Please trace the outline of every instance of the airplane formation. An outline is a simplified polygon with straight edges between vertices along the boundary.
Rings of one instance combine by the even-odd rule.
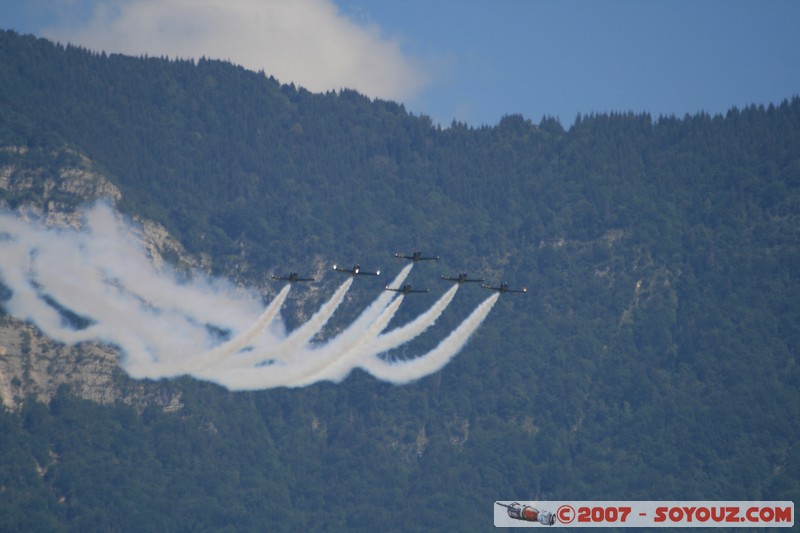
[[[526,293],[528,288],[514,289],[510,288],[508,284],[503,282],[496,286],[484,284],[485,278],[470,278],[467,274],[462,272],[455,276],[443,275],[439,277],[443,280],[454,282],[459,284],[472,282],[481,284],[481,288],[497,291],[502,294],[507,293]],[[350,269],[334,263],[333,270],[339,272],[349,274],[354,277],[361,275],[379,276],[381,271],[368,271],[362,270],[360,264],[356,264]],[[394,252],[393,257],[411,261],[415,263],[421,261],[440,261],[440,256],[425,257],[420,251],[416,251],[409,255]],[[271,275],[271,279],[286,281],[290,283],[301,282],[312,282],[316,279],[312,277],[302,278],[295,271],[287,275]],[[415,289],[409,284],[404,284],[397,289],[385,285],[384,290],[405,294],[416,293],[427,293],[430,289]]]
[[[429,307],[407,321],[393,321],[408,293],[426,292],[424,287],[409,286],[407,279],[417,261],[436,261],[425,254],[396,254],[406,262],[396,275],[381,286],[378,295],[349,324],[328,328],[329,321],[346,298],[357,277],[385,275],[382,271],[349,263],[334,270],[348,275],[308,319],[290,329],[280,313],[294,286],[324,282],[320,272],[269,271],[264,278],[283,284],[267,303],[261,291],[200,273],[188,279],[169,268],[160,269],[132,236],[132,228],[106,203],[97,203],[84,213],[83,231],[58,231],[0,211],[0,226],[8,236],[0,239],[0,276],[10,287],[2,305],[10,315],[29,320],[51,339],[71,346],[83,342],[100,342],[119,347],[121,367],[134,379],[160,379],[187,375],[217,383],[231,390],[254,390],[281,387],[302,387],[323,381],[340,382],[358,368],[378,379],[399,385],[409,383],[439,371],[461,351],[501,297],[499,290],[479,299],[473,310],[448,332],[444,332],[439,342],[413,357],[395,357],[394,350],[408,344],[431,328],[455,297],[460,285],[476,278],[465,274],[440,276],[447,286],[435,297]],[[72,317],[79,317],[84,323],[76,324]]]

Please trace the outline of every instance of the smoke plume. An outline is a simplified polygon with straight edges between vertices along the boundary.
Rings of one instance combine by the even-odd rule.
[[[256,290],[239,288],[228,281],[193,272],[189,277],[164,264],[157,269],[129,224],[109,206],[101,202],[86,210],[81,229],[54,229],[8,212],[0,213],[0,282],[8,288],[8,299],[0,303],[9,314],[34,324],[51,339],[68,344],[89,341],[102,342],[119,348],[122,368],[134,378],[164,378],[186,375],[215,382],[233,390],[304,386],[324,380],[339,382],[355,368],[362,368],[379,379],[395,383],[406,383],[440,370],[457,354],[488,314],[499,295],[490,296],[432,350],[411,360],[387,361],[380,354],[409,342],[432,327],[454,298],[459,286],[450,287],[430,308],[406,325],[384,332],[403,301],[403,294],[383,290],[367,308],[334,338],[314,340],[330,320],[354,282],[350,276],[307,322],[287,334],[280,311],[293,286],[289,283],[264,307]],[[406,265],[390,284],[399,287],[413,269],[413,263]]]

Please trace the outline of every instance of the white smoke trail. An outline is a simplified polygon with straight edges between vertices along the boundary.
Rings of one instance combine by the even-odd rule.
[[[81,342],[75,334],[65,339],[63,335],[68,332],[75,333],[71,330],[66,330],[62,325],[62,317],[54,308],[46,304],[39,296],[28,275],[31,268],[31,249],[18,240],[8,234],[0,239],[0,258],[5,267],[2,273],[4,282],[10,287],[14,288],[10,298],[5,305],[13,314],[22,320],[29,321],[36,321],[42,331],[52,338],[66,342]]]
[[[89,340],[100,339],[126,346],[130,357],[149,357],[150,350],[141,335],[132,334],[130,329],[123,330],[115,337],[109,335],[105,322],[94,319],[86,310],[92,306],[81,289],[84,285],[88,290],[97,292],[97,272],[83,267],[81,257],[64,256],[64,240],[69,234],[55,233],[55,238],[48,243],[43,243],[38,233],[12,219],[0,221],[0,230],[7,235],[1,240],[0,253],[3,267],[0,273],[13,290],[11,299],[5,304],[11,313],[24,320],[35,322],[45,334],[56,340],[72,344]],[[105,291],[100,291],[104,297],[94,300],[93,312],[106,318],[119,316],[120,310],[130,304],[123,298],[108,298],[109,294]],[[71,306],[73,311],[87,321],[88,326],[80,330],[68,323],[54,305]],[[152,332],[157,325],[148,320],[146,312],[134,326]],[[54,275],[61,280],[52,292],[44,293],[49,283],[48,278]]]
[[[354,278],[350,276],[337,290],[328,302],[304,324],[294,331],[290,333],[286,340],[279,346],[279,350],[285,354],[291,354],[297,348],[306,344],[323,329],[343,300],[345,295],[351,286]]]
[[[191,374],[224,361],[235,355],[253,342],[258,335],[262,334],[267,325],[273,321],[277,315],[290,290],[291,285],[287,284],[272,301],[254,324],[242,333],[212,349],[182,361],[173,361],[168,364],[159,364],[153,365],[157,375],[168,376],[178,373],[186,373]]]
[[[391,331],[378,336],[369,345],[367,351],[371,353],[379,354],[404,344],[420,335],[434,324],[454,297],[458,289],[458,285],[454,285],[427,311],[409,323],[404,326],[396,328]]]
[[[344,360],[353,349],[375,337],[392,318],[403,298],[399,297],[390,304],[378,318],[347,346],[336,346],[335,350],[329,345],[324,345],[313,350],[305,349],[299,351],[289,360],[273,361],[268,365],[248,368],[236,367],[205,369],[192,373],[197,377],[217,383],[231,390],[256,390],[281,386],[288,387],[302,387],[323,380],[338,381],[344,377],[334,371],[343,366],[345,375],[351,371],[353,367],[346,367]]]
[[[36,223],[27,223],[8,214],[0,214],[0,233],[4,234],[0,259],[0,276],[12,291],[12,296],[4,305],[11,314],[36,323],[50,338],[70,344],[88,340],[99,340],[119,346],[125,354],[123,366],[138,366],[153,361],[154,357],[179,359],[209,349],[213,340],[205,326],[212,325],[221,331],[252,320],[247,318],[258,310],[255,296],[238,294],[234,299],[220,289],[234,292],[233,288],[217,281],[213,286],[199,276],[189,284],[180,283],[171,268],[158,272],[147,259],[143,249],[132,246],[131,232],[124,229],[108,206],[99,203],[86,214],[84,231],[49,230]],[[67,323],[56,305],[75,313],[87,322],[88,326],[81,329]],[[214,314],[205,311],[212,308]]]
[[[353,277],[349,277],[337,290],[328,302],[304,324],[289,334],[287,338],[267,353],[262,350],[256,352],[245,354],[237,358],[229,360],[227,363],[233,366],[248,366],[261,363],[269,359],[282,360],[292,356],[299,349],[308,343],[327,323],[343,300],[345,295],[353,283]]]
[[[133,231],[109,205],[99,203],[86,211],[81,230],[57,230],[0,211],[0,282],[9,289],[0,304],[9,314],[37,325],[43,333],[57,341],[72,344],[84,341],[98,341],[119,347],[122,367],[133,377],[163,378],[186,374],[216,382],[234,390],[303,386],[322,380],[341,381],[359,364],[381,379],[400,383],[419,378],[442,367],[460,348],[492,307],[488,299],[437,348],[414,361],[390,363],[378,359],[377,353],[402,345],[432,326],[453,299],[457,288],[450,289],[427,311],[408,324],[382,335],[403,300],[403,296],[384,291],[348,326],[334,338],[311,345],[311,341],[328,323],[353,283],[353,277],[346,280],[310,320],[287,335],[279,312],[291,288],[288,284],[264,309],[257,291],[238,288],[223,280],[210,278],[201,273],[180,274],[168,265],[156,268]],[[413,268],[413,262],[403,268],[390,285],[400,286]],[[219,341],[221,331],[229,340]]]
[[[285,357],[273,359],[269,366],[243,369],[237,366],[215,369],[211,372],[201,372],[200,376],[231,389],[242,390],[250,390],[280,386],[304,386],[320,380],[342,380],[352,369],[352,363],[348,367],[350,356],[359,353],[355,349],[375,338],[388,324],[402,301],[402,297],[392,300],[396,293],[388,291],[382,293],[347,329],[318,348],[298,350],[293,353],[290,361]],[[413,263],[404,267],[392,282],[392,286],[402,284],[413,267]],[[280,375],[280,383],[276,385],[276,375]],[[264,359],[264,355],[258,354],[259,359]]]
[[[201,330],[183,313],[171,308],[156,309],[148,302],[143,301],[115,283],[108,283],[99,268],[82,255],[71,254],[69,239],[62,238],[59,242],[47,244],[38,242],[30,272],[31,276],[46,294],[39,294],[41,298],[57,304],[86,319],[90,325],[82,330],[62,326],[60,338],[69,342],[93,340],[97,338],[112,339],[119,335],[132,359],[129,363],[149,359],[152,351],[178,355],[188,339],[192,345],[202,346],[208,334]],[[137,320],[127,326],[124,331],[116,330],[116,325],[126,322],[130,316],[136,316]],[[139,350],[130,350],[130,344],[139,344]],[[169,331],[165,331],[164,324],[169,324]]]
[[[402,384],[419,379],[443,368],[462,348],[472,334],[486,317],[499,297],[499,293],[491,296],[483,302],[446,338],[435,348],[424,355],[411,360],[393,362],[385,361],[374,355],[360,366],[368,372],[379,379],[397,384]]]
[[[341,350],[323,364],[316,365],[315,369],[291,384],[301,386],[310,384],[314,382],[323,380],[336,381],[341,381],[348,375],[354,366],[354,361],[359,360],[364,348],[380,334],[390,322],[403,300],[403,295],[399,294],[395,299],[373,323],[349,346],[345,349]]]
[[[177,273],[167,265],[163,266],[160,273],[146,255],[141,253],[142,245],[122,223],[120,218],[109,208],[89,210],[87,218],[92,237],[89,241],[92,258],[107,260],[100,262],[112,277],[116,277],[123,285],[146,301],[157,307],[171,309],[193,317],[201,323],[211,323],[233,329],[250,319],[254,313],[260,313],[261,297],[254,292],[238,289],[225,280],[211,278],[197,272],[192,279],[181,282]],[[141,283],[144,274],[148,283]]]
[[[351,361],[359,355],[359,348],[373,340],[390,322],[403,299],[401,294],[391,302],[397,293],[385,291],[358,317],[354,323],[336,337],[330,340],[323,346],[313,351],[298,367],[304,369],[299,375],[287,381],[287,385],[301,386],[322,380],[340,381],[349,373],[353,366]],[[398,286],[402,284],[414,266],[412,262],[404,267],[389,286]]]
[[[340,350],[333,348],[341,352],[353,345],[354,339],[359,338],[363,332],[374,322],[392,300],[396,293],[389,291],[383,291],[379,297],[366,309],[362,313],[353,324],[336,337],[326,343],[333,347],[342,346],[345,348]],[[389,286],[394,287],[402,285],[408,275],[413,267],[413,263],[410,263],[402,269]]]

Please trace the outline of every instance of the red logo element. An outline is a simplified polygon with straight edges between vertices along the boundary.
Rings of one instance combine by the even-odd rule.
[[[561,505],[556,512],[556,515],[559,521],[564,524],[568,524],[572,522],[575,518],[576,514],[574,508],[568,505]]]

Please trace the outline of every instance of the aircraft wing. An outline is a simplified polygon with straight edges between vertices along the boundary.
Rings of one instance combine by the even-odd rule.
[[[441,257],[437,256],[425,257],[419,252],[415,252],[411,255],[406,255],[399,253],[395,253],[394,257],[407,260],[410,260],[414,262],[421,261],[431,260],[435,261],[439,261]]]
[[[354,274],[357,272],[353,269],[349,269],[345,267],[342,267],[338,265],[334,264],[333,266],[333,270],[340,272]]]
[[[444,275],[440,276],[442,280],[457,282],[457,283],[474,282],[482,282],[486,280],[483,278],[468,278],[466,274],[460,274],[459,276],[455,277]]]
[[[287,281],[291,283],[298,282],[310,282],[315,281],[315,278],[303,278],[299,277],[296,273],[294,273],[284,276],[277,276],[273,274],[271,278],[275,280]]]
[[[385,286],[385,290],[390,291],[406,294],[413,293],[425,293],[429,292],[429,289],[414,289],[409,285],[404,285],[399,288],[390,288],[389,286]]]
[[[346,268],[335,264],[333,267],[334,270],[339,272],[348,273],[354,276],[357,275],[368,275],[377,276],[380,274],[380,270],[373,272],[369,271],[365,271],[361,269],[360,265],[356,265],[352,268]]]
[[[486,289],[499,291],[501,293],[511,292],[518,293],[526,293],[528,288],[516,289],[510,289],[507,284],[504,283],[496,287],[488,285],[482,284],[481,286]]]

